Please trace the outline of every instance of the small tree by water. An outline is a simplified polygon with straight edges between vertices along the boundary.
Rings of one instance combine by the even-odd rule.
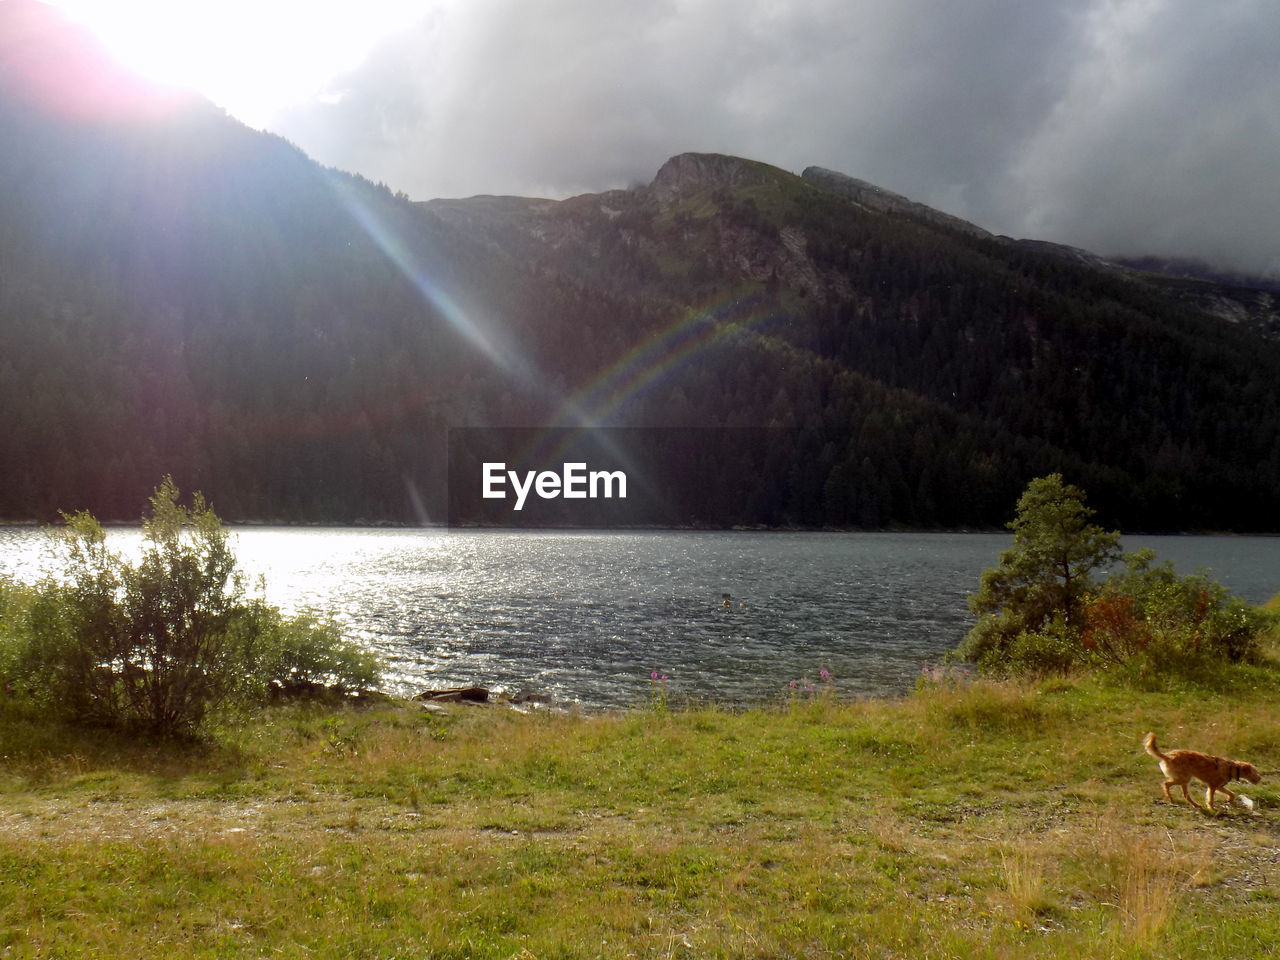
[[[1097,586],[1095,574],[1120,557],[1119,532],[1105,530],[1090,522],[1094,512],[1086,506],[1083,490],[1065,482],[1059,473],[1032,480],[1019,500],[1015,518],[1007,525],[1014,533],[1014,545],[1002,553],[998,565],[983,572],[978,592],[969,597],[969,607],[981,617],[960,648],[959,656],[979,663],[1003,659],[1020,634],[1040,630],[1056,619],[1067,632],[1078,627],[1085,596]]]
[[[1031,481],[1018,504],[1017,515],[1008,525],[1014,532],[1014,546],[1001,554],[999,565],[983,572],[978,592],[969,597],[970,608],[981,616],[955,653],[959,657],[993,670],[1040,674],[1081,667],[1134,669],[1145,674],[1181,671],[1204,677],[1207,665],[1255,660],[1269,616],[1248,606],[1202,573],[1180,577],[1169,564],[1153,565],[1154,553],[1147,550],[1121,555],[1118,531],[1107,531],[1090,522],[1093,512],[1085,504],[1084,492],[1055,474]]]
[[[66,719],[141,729],[160,734],[181,734],[197,729],[209,715],[230,704],[259,701],[271,688],[318,682],[349,688],[371,687],[379,681],[377,659],[341,639],[334,628],[310,618],[287,619],[260,598],[250,596],[219,518],[197,492],[189,508],[180,504],[177,487],[167,477],[151,498],[151,514],[143,519],[141,557],[134,563],[109,548],[101,524],[87,512],[69,516],[57,539],[64,570],[28,592],[24,601],[7,604],[4,661],[16,690]]]

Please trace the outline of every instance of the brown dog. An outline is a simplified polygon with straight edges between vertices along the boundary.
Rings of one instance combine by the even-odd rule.
[[[1162,771],[1168,779],[1163,784],[1164,795],[1172,802],[1169,787],[1176,784],[1180,786],[1187,801],[1196,806],[1201,806],[1189,796],[1187,785],[1192,778],[1197,779],[1207,784],[1208,788],[1206,794],[1208,809],[1212,810],[1215,791],[1220,791],[1227,795],[1229,804],[1237,796],[1225,787],[1231,780],[1247,780],[1252,783],[1260,782],[1261,776],[1252,764],[1234,761],[1190,750],[1176,750],[1165,753],[1158,750],[1154,732],[1147,734],[1143,742],[1145,750],[1157,760]]]

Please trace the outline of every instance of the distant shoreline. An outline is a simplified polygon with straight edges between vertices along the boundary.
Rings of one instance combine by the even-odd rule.
[[[580,526],[531,526],[416,524],[391,522],[361,523],[326,522],[298,522],[267,520],[223,520],[224,526],[233,529],[297,529],[422,531],[467,533],[480,532],[505,533],[731,533],[906,534],[1006,534],[1007,530],[999,527],[979,528],[892,527],[876,528],[821,526],[801,526],[737,525],[728,527],[709,525],[687,525],[677,526],[647,525],[604,527]],[[1182,530],[1173,531],[1151,530],[1128,530],[1121,535],[1131,537],[1280,537],[1280,531]],[[0,519],[0,529],[54,527],[60,524],[30,519]],[[102,527],[112,529],[139,528],[140,521],[100,520]]]

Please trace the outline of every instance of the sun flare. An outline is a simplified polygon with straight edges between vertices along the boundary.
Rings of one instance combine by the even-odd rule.
[[[427,14],[427,5],[399,0],[366,0],[360,4],[298,0],[126,0],[52,0],[53,4],[91,31],[120,63],[161,85],[199,92],[250,126],[263,127],[285,106],[321,94],[332,79],[358,66],[382,39]]]

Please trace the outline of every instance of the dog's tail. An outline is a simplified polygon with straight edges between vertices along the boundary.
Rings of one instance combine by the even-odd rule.
[[[1144,737],[1143,744],[1145,751],[1158,760],[1166,759],[1166,755],[1162,754],[1158,749],[1154,732],[1150,732]]]

